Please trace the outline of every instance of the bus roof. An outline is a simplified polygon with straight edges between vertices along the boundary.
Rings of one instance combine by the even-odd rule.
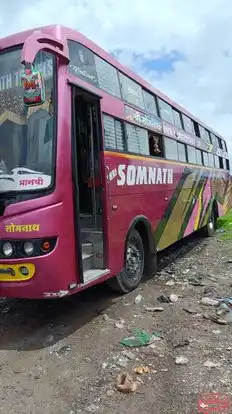
[[[120,71],[132,79],[139,84],[145,89],[151,92],[167,102],[169,104],[193,120],[207,129],[211,132],[225,141],[225,140],[219,133],[215,131],[206,124],[194,116],[184,108],[180,105],[173,101],[166,95],[164,94],[127,67],[123,65],[110,54],[90,40],[81,33],[73,29],[68,28],[64,26],[58,25],[53,25],[31,29],[26,31],[11,35],[7,37],[0,39],[0,51],[6,48],[8,48],[16,45],[23,44],[27,37],[31,35],[34,31],[42,31],[42,32],[53,36],[63,41],[67,39],[76,41],[82,44],[91,50]]]

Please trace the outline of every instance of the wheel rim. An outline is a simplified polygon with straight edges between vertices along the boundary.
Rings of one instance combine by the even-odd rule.
[[[139,249],[135,242],[131,241],[129,241],[127,249],[126,258],[126,271],[128,278],[133,284],[137,282],[141,279],[142,271],[143,273],[144,257],[143,252]]]
[[[209,220],[208,224],[208,228],[210,231],[214,230],[215,225],[214,220],[214,215],[212,214]]]
[[[214,228],[214,224],[212,220],[208,223],[208,226],[209,230],[213,230]]]

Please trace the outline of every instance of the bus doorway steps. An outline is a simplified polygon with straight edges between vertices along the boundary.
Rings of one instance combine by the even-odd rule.
[[[90,283],[91,281],[99,279],[99,278],[104,276],[110,273],[110,270],[108,269],[91,269],[89,270],[84,272],[84,284]]]
[[[104,269],[103,239],[103,235],[102,231],[93,230],[87,229],[82,229],[81,232],[82,254],[83,267],[83,271],[93,269]]]
[[[83,276],[84,284],[88,283],[101,277],[108,274],[110,270],[106,269],[98,268],[95,267],[96,261],[99,261],[99,258],[96,258],[94,252],[94,244],[90,242],[83,242],[82,245],[82,254],[83,272]]]

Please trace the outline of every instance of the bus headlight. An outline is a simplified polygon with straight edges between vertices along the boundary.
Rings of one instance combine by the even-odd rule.
[[[10,257],[13,253],[13,247],[11,243],[9,242],[5,242],[2,247],[2,250],[5,257]]]
[[[30,241],[26,241],[23,246],[23,247],[25,254],[29,256],[33,254],[34,250],[34,246],[32,242]]]

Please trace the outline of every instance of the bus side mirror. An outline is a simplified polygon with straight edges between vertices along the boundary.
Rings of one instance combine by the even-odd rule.
[[[38,71],[31,65],[27,65],[25,69],[25,71],[22,76],[23,96],[24,103],[25,105],[31,107],[29,106],[42,105],[45,101],[45,89],[44,84],[43,75]]]
[[[38,52],[41,50],[43,50],[54,54],[62,60],[64,64],[68,64],[70,60],[69,57],[69,52],[68,45],[66,40],[64,41],[57,38],[41,31],[34,31],[25,41],[23,47],[21,57],[21,62],[23,65],[30,64],[32,65]]]
[[[40,72],[35,69],[33,65],[37,53],[41,50],[52,53],[61,59],[64,64],[68,65],[69,61],[69,51],[68,46],[66,41],[61,40],[42,31],[34,31],[25,41],[22,51],[21,58],[21,62],[25,67],[25,71],[22,76],[22,84],[23,88],[24,100],[24,104],[28,106],[41,105],[45,102],[45,90],[43,76]]]

